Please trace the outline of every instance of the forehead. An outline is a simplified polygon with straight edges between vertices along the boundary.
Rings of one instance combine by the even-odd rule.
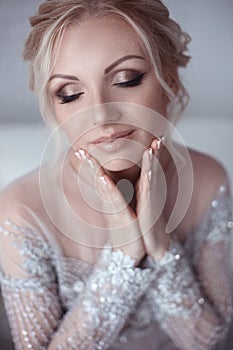
[[[104,61],[106,60],[105,64],[111,63],[110,60],[115,60],[123,55],[132,54],[145,54],[144,50],[138,38],[138,36],[134,29],[124,20],[115,16],[110,16],[103,18],[93,18],[87,19],[78,24],[74,24],[65,30],[58,53],[55,65],[58,69],[62,65],[73,60],[82,62],[84,63],[88,61],[96,61],[96,65],[100,58]]]

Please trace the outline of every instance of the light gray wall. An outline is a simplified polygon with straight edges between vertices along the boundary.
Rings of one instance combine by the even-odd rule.
[[[192,100],[187,111],[190,116],[195,117],[200,117],[204,116],[211,117],[217,117],[233,118],[233,18],[233,0],[163,0],[169,7],[173,16],[191,36],[192,40],[189,46],[192,58],[186,71],[183,75]]]
[[[192,40],[190,47],[190,53],[193,57],[188,69],[182,72],[183,78],[190,92],[192,99],[186,114],[192,117],[211,117],[232,118],[233,112],[233,0],[165,0],[173,15],[181,24],[183,28],[191,34]],[[24,40],[29,30],[28,17],[35,12],[40,0],[0,0],[0,45],[1,49],[0,62],[0,74],[1,78],[0,91],[0,100],[1,104],[0,115],[0,122],[40,121],[40,118],[34,96],[29,91],[27,85],[27,67],[22,61],[21,56]]]
[[[0,59],[0,74],[1,78],[0,91],[0,122],[40,121],[40,118],[34,95],[28,90],[27,71],[27,65],[23,63],[22,56],[23,44],[29,30],[28,18],[35,12],[40,0],[0,0],[0,46],[1,50]]]

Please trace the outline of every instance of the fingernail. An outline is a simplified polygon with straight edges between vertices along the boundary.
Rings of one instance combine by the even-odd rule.
[[[92,160],[91,159],[87,159],[87,161],[91,168],[94,169],[95,168]]]
[[[104,177],[105,176],[100,176],[99,178],[104,185],[107,185],[107,183]]]
[[[157,142],[156,149],[159,151],[161,149],[162,145],[162,141],[160,138]]]
[[[84,150],[83,149],[79,149],[79,151],[78,151],[80,155],[82,160],[85,160],[86,159],[86,155]]]
[[[150,170],[149,169],[148,174],[147,172],[149,183],[151,181],[152,175],[152,171]]]
[[[162,147],[165,140],[165,136],[163,135],[159,137],[158,136],[158,140],[156,145],[156,149],[159,151]]]
[[[153,157],[153,151],[151,147],[148,149],[148,150],[150,161],[152,161]]]
[[[74,152],[75,156],[80,160],[82,160],[82,158],[79,152],[77,151],[78,152]]]

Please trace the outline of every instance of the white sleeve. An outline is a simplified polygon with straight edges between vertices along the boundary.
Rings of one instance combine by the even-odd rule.
[[[150,291],[155,319],[159,322],[160,326],[179,349],[186,350],[192,349],[199,350],[213,349],[219,341],[227,332],[232,316],[232,275],[230,267],[232,260],[231,248],[232,242],[231,228],[232,224],[232,201],[230,196],[221,192],[221,186],[217,195],[212,201],[211,206],[203,221],[190,234],[184,248],[177,240],[172,239],[170,249],[161,261],[156,261],[148,257],[148,265],[154,269],[154,280]]]
[[[25,220],[22,220],[23,212],[12,203],[5,203],[4,208],[1,212],[0,231],[0,279],[3,298],[16,350],[68,349],[88,350],[93,349],[106,349],[115,341],[129,314],[135,307],[138,301],[148,287],[151,281],[151,270],[134,267],[135,261],[120,251],[115,252],[110,249],[105,248],[87,281],[85,288],[79,295],[68,312],[64,313],[59,295],[56,272],[53,264],[54,254],[49,243],[39,231],[32,229],[32,224],[25,225]]]

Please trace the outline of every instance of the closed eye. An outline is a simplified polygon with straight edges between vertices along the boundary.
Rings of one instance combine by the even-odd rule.
[[[133,73],[134,78],[132,79],[117,82],[112,85],[115,86],[122,88],[127,88],[134,87],[140,85],[146,73],[141,73],[139,74],[133,71],[134,75]],[[58,96],[59,102],[60,104],[64,104],[72,102],[79,99],[82,94],[83,96],[84,92],[83,92],[71,94],[68,94],[68,90],[66,93],[64,90],[64,88],[62,89],[56,93],[57,98]],[[132,70],[130,73],[131,77],[132,72]],[[122,80],[123,77],[119,77],[121,78],[120,80]],[[128,76],[126,75],[124,78],[125,78]]]
[[[84,92],[80,92],[82,93],[78,93],[70,95],[64,95],[61,93],[57,93],[56,95],[59,99],[60,100],[60,104],[63,104],[71,102],[76,100],[79,99],[82,94],[84,94]]]
[[[134,78],[130,80],[125,81],[117,83],[114,83],[113,86],[118,86],[122,88],[132,87],[140,85],[146,73],[142,73],[138,75]]]

